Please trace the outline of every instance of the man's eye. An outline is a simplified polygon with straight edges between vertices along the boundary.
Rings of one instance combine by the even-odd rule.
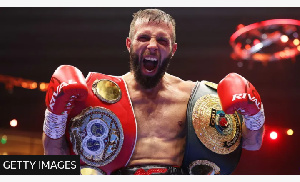
[[[157,41],[159,44],[167,46],[169,43],[169,41],[168,40],[163,38],[159,38]]]
[[[145,42],[150,40],[151,39],[147,36],[140,36],[139,38],[138,36],[138,41]]]

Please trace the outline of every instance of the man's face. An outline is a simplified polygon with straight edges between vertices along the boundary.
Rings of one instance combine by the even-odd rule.
[[[174,54],[177,48],[177,44],[172,44],[171,38],[172,36],[172,26],[162,22],[163,23],[158,24],[153,22],[146,22],[138,20],[135,25],[135,31],[133,35],[132,39],[127,38],[126,44],[128,49],[130,53],[130,67],[134,74],[135,78],[140,85],[144,88],[149,89],[154,87],[158,84],[162,77],[165,73],[169,64],[171,58]]]

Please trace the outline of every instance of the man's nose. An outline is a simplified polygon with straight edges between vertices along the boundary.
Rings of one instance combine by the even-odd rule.
[[[155,38],[151,38],[147,47],[151,52],[153,52],[157,51],[158,47],[158,44]]]

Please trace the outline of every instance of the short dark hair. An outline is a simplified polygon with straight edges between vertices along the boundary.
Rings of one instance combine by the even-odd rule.
[[[172,39],[172,43],[175,43],[176,39],[175,26],[176,26],[175,19],[170,15],[161,10],[157,9],[146,9],[144,10],[140,10],[137,12],[133,14],[133,19],[130,25],[129,38],[131,38],[132,40],[133,33],[135,30],[135,24],[138,19],[143,19],[149,22],[155,22],[158,24],[162,22],[166,23],[167,25],[171,24],[172,26],[172,30],[173,36],[171,37]]]

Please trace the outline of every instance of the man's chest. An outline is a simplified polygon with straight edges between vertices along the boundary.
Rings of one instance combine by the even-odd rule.
[[[175,138],[179,137],[183,135],[186,123],[186,114],[187,104],[188,98],[180,97],[172,97],[171,95],[168,97],[164,97],[153,99],[145,98],[140,98],[132,97],[132,103],[134,112],[137,123],[137,131],[139,137],[146,137],[171,138]]]

